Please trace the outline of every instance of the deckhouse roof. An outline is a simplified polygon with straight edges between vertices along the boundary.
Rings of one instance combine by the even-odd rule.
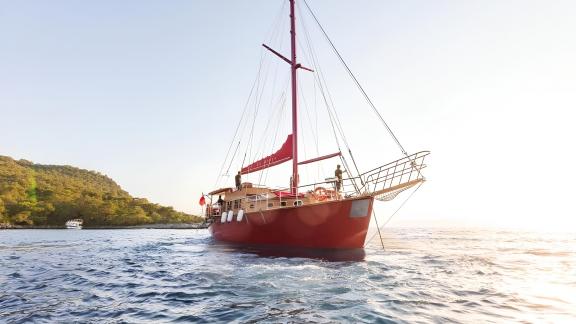
[[[209,195],[213,195],[225,193],[233,191],[232,190],[231,186],[226,188],[221,188],[213,191],[207,194]]]

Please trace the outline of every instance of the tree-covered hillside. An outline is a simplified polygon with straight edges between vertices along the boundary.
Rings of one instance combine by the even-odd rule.
[[[5,156],[0,156],[0,223],[10,223],[20,225],[63,225],[68,219],[79,218],[84,219],[84,226],[116,225],[121,226],[154,223],[167,223],[198,222],[202,218],[176,211],[172,208],[150,203],[145,199],[132,197],[111,179],[99,173],[69,166],[41,165],[24,160],[17,161]]]

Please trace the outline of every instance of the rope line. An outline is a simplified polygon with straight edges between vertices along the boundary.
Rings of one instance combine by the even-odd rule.
[[[261,52],[261,61],[258,70],[257,75],[253,83],[249,94],[244,106],[242,114],[240,119],[235,130],[234,134],[229,146],[224,160],[222,164],[219,172],[217,177],[215,187],[218,186],[218,182],[219,182],[222,176],[223,171],[229,156],[230,151],[232,147],[236,140],[237,135],[243,120],[248,108],[250,100],[254,91],[257,81],[260,77],[262,61],[263,57]],[[239,147],[240,142],[239,140],[238,145]],[[233,157],[230,159],[233,160]],[[228,169],[229,171],[230,165]],[[238,147],[236,150],[237,151]]]
[[[373,234],[370,238],[371,239],[367,240],[363,247],[365,247],[370,243],[375,236],[375,235],[380,233],[380,230],[384,228],[397,213],[414,194],[416,193],[423,183],[424,182],[420,182],[418,186],[416,188],[402,203],[383,224],[381,227],[378,227],[378,232]],[[377,223],[375,212],[374,214],[374,218]]]
[[[310,35],[304,19],[300,20],[304,32],[306,43],[310,52],[311,63],[312,63],[317,73],[314,74],[314,79],[318,85],[328,113],[330,118],[330,122],[333,129],[334,136],[338,146],[338,150],[342,152],[336,133],[337,130],[352,160],[356,172],[359,177],[360,173],[358,167],[347,139],[341,122],[339,117],[322,69],[320,65],[318,57],[315,52],[313,47],[311,44]],[[347,164],[344,159],[343,163],[348,171],[357,192],[360,193],[358,189],[359,187],[356,183],[356,177],[353,176],[351,168]],[[362,178],[359,182],[363,183]],[[299,11],[301,16],[303,16],[301,12]]]
[[[398,146],[404,155],[408,156],[406,151],[401,144],[389,126],[386,122],[365,91],[342,57],[329,37],[327,33],[312,10],[308,4],[306,0],[303,0],[305,5],[319,27],[326,39],[337,56],[354,82],[361,92],[367,102],[376,114]]]
[[[233,136],[224,159],[221,166],[215,183],[215,188],[218,184],[223,175],[224,168],[228,159],[232,147],[236,141],[240,127],[241,126],[248,108],[251,99],[257,84],[260,80],[264,58],[263,50],[261,50],[261,56],[259,64],[258,71],[251,88],[248,97],[246,101],[242,112],[241,117],[237,125]],[[287,3],[283,2],[282,6],[278,12],[274,20],[269,37],[271,41],[278,39],[278,35],[280,35],[280,27],[284,11]],[[226,174],[228,174],[235,156],[240,146],[241,140],[239,139],[234,153],[230,160],[230,164],[227,169]],[[246,156],[245,153],[244,160]],[[244,164],[244,161],[241,163]]]
[[[377,230],[377,232],[379,236],[380,240],[383,250],[385,250],[385,245],[384,247],[383,239],[381,234],[380,227],[378,224],[378,222],[374,209],[372,210],[373,212],[374,220],[375,220],[378,232]]]
[[[256,108],[258,105],[258,94],[262,78],[263,69],[265,66],[265,61],[266,57],[264,52],[261,48],[260,54],[261,56],[256,77],[253,83],[248,97],[245,104],[242,114],[235,131],[226,155],[219,172],[216,182],[216,187],[219,181],[223,178],[224,175],[229,175],[229,172],[242,141],[242,138],[248,124],[248,122],[244,119],[249,110],[251,100],[254,98]],[[279,37],[283,37],[283,33],[280,33],[280,28],[283,16],[283,14],[286,4],[283,3],[274,20],[269,37],[270,44],[277,41]],[[225,173],[223,175],[224,167],[228,159],[231,148],[238,138],[238,143],[233,155],[230,159],[229,165]],[[244,157],[242,161],[241,168],[244,164],[248,153],[248,149],[244,152]],[[238,132],[242,125],[242,131]]]

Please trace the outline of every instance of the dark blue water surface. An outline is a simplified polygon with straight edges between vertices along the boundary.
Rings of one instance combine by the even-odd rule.
[[[243,249],[214,243],[206,230],[0,230],[0,322],[92,322],[96,323],[145,322],[315,322],[383,322],[436,323],[459,322],[474,323],[497,322],[558,322],[576,323],[576,234],[542,233],[480,230],[414,229],[399,228],[385,230],[385,251],[376,239],[365,251],[333,256],[302,255],[297,251],[286,252],[287,257],[269,250]]]

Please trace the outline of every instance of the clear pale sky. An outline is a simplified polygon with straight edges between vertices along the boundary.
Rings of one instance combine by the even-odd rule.
[[[390,225],[476,225],[576,229],[574,155],[576,92],[576,1],[489,1],[344,1],[308,0],[334,42],[408,151],[431,150],[426,183],[394,219]],[[0,154],[44,164],[67,164],[106,173],[131,194],[190,212],[198,212],[198,197],[212,188],[257,70],[264,43],[283,1],[279,0],[227,1],[0,1]],[[341,104],[336,103],[357,159],[367,168],[383,163],[401,157],[350,82],[336,78],[328,83]],[[381,219],[390,213],[390,205],[377,207]],[[324,68],[341,69],[336,64]]]

